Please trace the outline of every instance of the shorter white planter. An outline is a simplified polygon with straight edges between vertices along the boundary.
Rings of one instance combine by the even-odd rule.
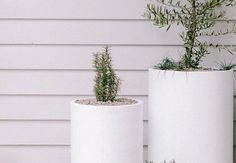
[[[71,104],[71,162],[74,163],[143,163],[143,131],[142,108],[142,102],[137,100],[136,104],[129,105],[111,106],[98,106],[78,104],[74,100]]]

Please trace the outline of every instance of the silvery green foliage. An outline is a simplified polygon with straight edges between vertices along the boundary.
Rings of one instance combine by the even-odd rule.
[[[233,33],[236,34],[236,27],[235,23],[231,21],[227,21],[228,28],[219,30],[218,31],[213,29],[218,20],[228,20],[225,16],[225,11],[218,11],[222,7],[226,8],[235,5],[236,0],[186,0],[186,3],[182,3],[181,1],[174,2],[171,0],[157,0],[155,4],[151,3],[147,4],[146,11],[144,15],[148,19],[153,21],[155,25],[161,28],[166,26],[167,32],[173,24],[182,25],[185,29],[180,35],[184,43],[185,51],[184,55],[182,56],[177,69],[187,69],[192,68],[197,69],[202,59],[205,55],[209,54],[208,47],[216,48],[220,50],[223,49],[231,53],[236,50],[233,46],[229,46],[217,44],[214,44],[204,41],[198,38],[204,37],[228,35]]]
[[[95,80],[95,84],[94,88],[97,101],[108,102],[113,102],[116,98],[117,94],[120,84],[120,80],[118,76],[117,76],[112,68],[112,59],[111,59],[109,47],[105,46],[107,47],[104,47],[103,52],[99,52],[94,54],[94,66],[96,74]]]
[[[158,64],[154,66],[154,69],[169,70],[177,69],[177,65],[178,66],[176,62],[171,58],[167,57],[166,57],[164,58],[163,58],[161,62]]]
[[[234,63],[231,62],[233,61],[229,62],[223,61],[225,62],[222,62],[218,63],[218,66],[220,70],[231,70],[235,68],[236,66],[236,64]]]

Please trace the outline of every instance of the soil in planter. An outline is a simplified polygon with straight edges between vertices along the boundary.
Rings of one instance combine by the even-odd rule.
[[[136,100],[124,98],[117,98],[115,101],[111,102],[112,101],[106,102],[97,101],[96,99],[87,99],[77,100],[76,103],[86,105],[104,106],[113,106],[128,105],[136,104],[137,102]]]

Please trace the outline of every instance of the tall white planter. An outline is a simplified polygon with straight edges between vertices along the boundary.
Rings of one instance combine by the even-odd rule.
[[[114,106],[100,106],[84,105],[73,102],[71,104],[71,162],[74,163],[143,163],[143,133],[142,106],[142,102],[138,100],[138,103],[130,105]]]
[[[174,160],[178,163],[233,163],[233,75],[232,71],[206,71],[186,72],[166,71],[150,69],[149,72],[149,152],[149,160],[155,163],[161,163],[164,161]]]

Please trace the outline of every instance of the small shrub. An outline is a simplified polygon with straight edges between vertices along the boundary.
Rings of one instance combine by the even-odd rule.
[[[164,58],[163,58],[161,62],[153,67],[155,68],[154,69],[168,70],[172,70],[177,68],[177,63],[171,58],[166,57]]]
[[[96,74],[95,80],[95,84],[94,89],[97,101],[108,102],[112,102],[116,99],[117,93],[119,89],[120,83],[121,83],[119,78],[115,73],[112,67],[112,59],[111,59],[109,47],[105,46],[107,47],[104,47],[102,52],[99,52],[94,54],[94,66]]]
[[[228,63],[224,61],[225,62],[220,62],[218,65],[220,70],[230,70],[235,68],[236,67],[236,63],[228,62],[230,63]]]

